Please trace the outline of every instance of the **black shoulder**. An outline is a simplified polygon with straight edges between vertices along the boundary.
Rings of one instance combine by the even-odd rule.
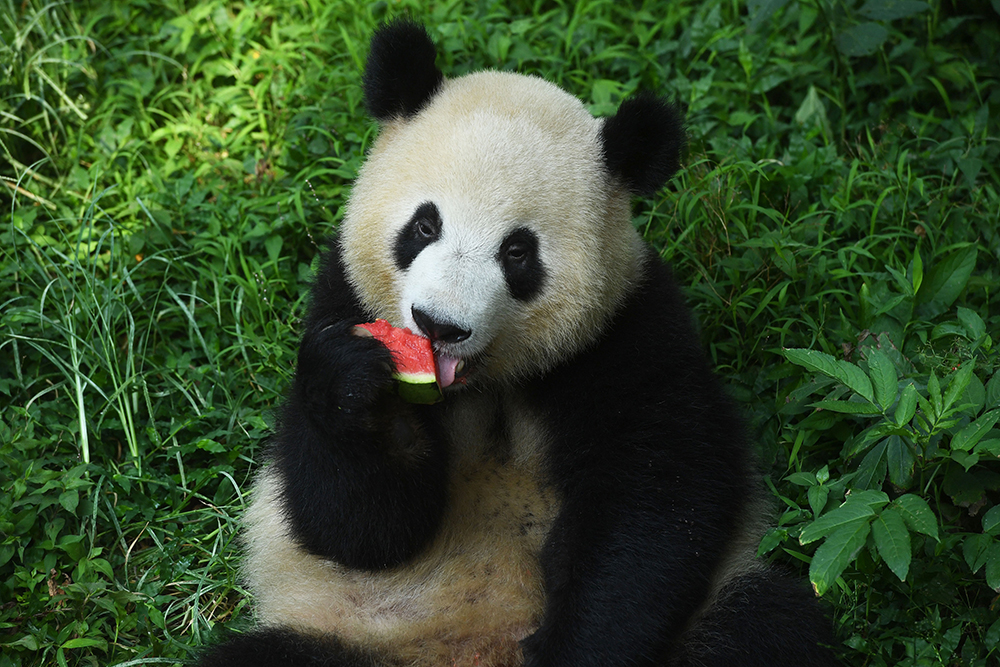
[[[611,174],[620,179],[626,187],[637,194],[652,194],[678,171],[680,164],[680,157],[685,141],[682,117],[677,108],[664,100],[648,94],[640,94],[624,101],[615,116],[605,119],[601,132],[601,141],[605,163]]]
[[[436,49],[424,26],[407,19],[396,19],[381,25],[373,34],[363,78],[365,102],[367,110],[376,120],[385,121],[401,116],[410,117],[417,113],[437,92],[443,81],[443,73],[435,66]]]

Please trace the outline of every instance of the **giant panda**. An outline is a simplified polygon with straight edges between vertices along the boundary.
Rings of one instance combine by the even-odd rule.
[[[326,251],[313,284],[293,382],[245,519],[245,574],[259,624],[204,653],[203,665],[279,665],[465,667],[833,665],[827,622],[807,586],[753,559],[762,513],[750,450],[738,413],[707,366],[681,293],[657,255],[645,245],[631,223],[630,197],[655,192],[677,171],[684,138],[681,119],[673,106],[649,95],[626,100],[612,118],[593,118],[578,99],[540,78],[490,70],[447,80],[435,65],[435,47],[422,25],[398,19],[375,30],[363,79],[366,107],[381,129],[356,180],[337,236]],[[408,404],[391,391],[393,360],[387,348],[355,327],[376,317],[432,340],[445,400],[433,405]]]

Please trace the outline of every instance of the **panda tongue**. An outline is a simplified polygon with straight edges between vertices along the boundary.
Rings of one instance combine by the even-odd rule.
[[[445,388],[454,383],[457,367],[460,361],[459,359],[442,354],[435,355],[437,367],[438,382],[441,388]]]

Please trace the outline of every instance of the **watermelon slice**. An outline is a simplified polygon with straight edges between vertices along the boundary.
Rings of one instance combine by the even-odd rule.
[[[398,392],[403,399],[411,403],[430,404],[438,402],[442,396],[436,372],[434,352],[430,340],[424,337],[414,334],[408,328],[395,328],[385,319],[378,319],[373,322],[357,325],[369,332],[391,351],[396,367],[394,377],[397,381]]]

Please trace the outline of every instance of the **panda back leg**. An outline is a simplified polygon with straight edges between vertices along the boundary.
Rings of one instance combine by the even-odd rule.
[[[685,635],[679,652],[670,663],[670,667],[798,667],[805,664],[814,667],[832,667],[838,665],[829,646],[834,642],[829,623],[810,589],[797,579],[771,569],[742,574],[724,586],[714,603],[705,614]]]
[[[211,648],[200,656],[199,667],[384,667],[390,663],[366,651],[346,645],[336,637],[329,635],[320,637],[301,634],[285,628],[263,628],[241,635],[232,637],[227,641]]]

